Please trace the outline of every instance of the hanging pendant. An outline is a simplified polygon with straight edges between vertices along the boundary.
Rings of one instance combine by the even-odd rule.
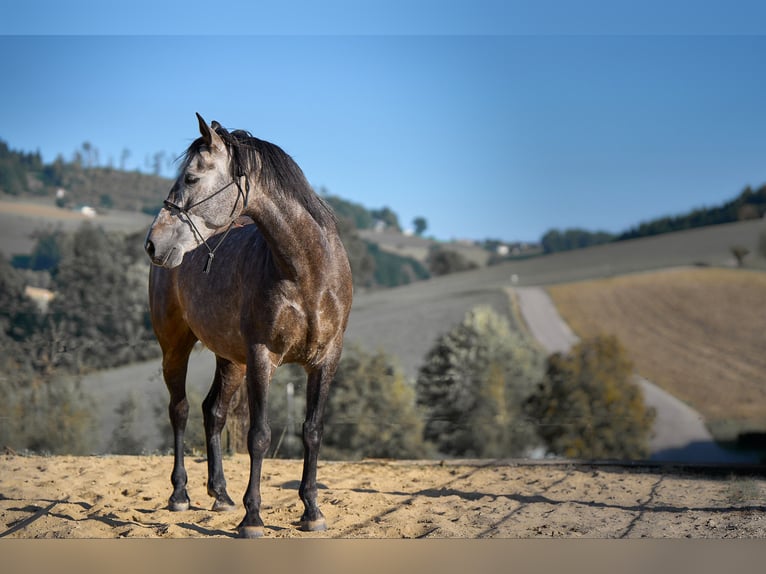
[[[214,259],[214,254],[213,252],[209,252],[207,261],[206,262],[203,271],[205,274],[209,273],[212,263],[213,257]]]

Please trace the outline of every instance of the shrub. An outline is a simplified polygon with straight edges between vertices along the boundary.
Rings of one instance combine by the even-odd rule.
[[[16,450],[28,450],[40,453],[63,454],[90,454],[95,444],[96,422],[93,416],[94,406],[81,389],[77,380],[59,379],[43,382],[25,378],[12,383],[7,377],[0,377],[0,393],[4,397],[0,404],[0,445],[10,447]]]
[[[646,409],[640,388],[631,381],[633,366],[617,338],[612,336],[601,336],[580,342],[566,355],[555,353],[549,357],[545,377],[528,404],[528,412],[538,421],[540,434],[552,453],[571,458],[606,459],[642,459],[649,454],[648,442],[655,414],[653,409]]]
[[[394,360],[383,352],[369,353],[358,347],[347,345],[330,388],[330,393],[325,412],[322,448],[322,457],[326,459],[347,460],[365,458],[420,458],[430,456],[431,449],[423,440],[423,419],[415,404],[415,391],[396,366]],[[303,455],[302,426],[305,414],[306,374],[299,365],[285,365],[276,371],[269,393],[269,420],[272,432],[271,456],[285,458],[299,458]],[[244,452],[249,423],[246,392],[239,391],[233,399],[227,426],[235,450]],[[287,391],[287,385],[292,385],[292,397]]]
[[[429,253],[426,263],[431,274],[435,276],[442,276],[452,273],[474,269],[479,266],[456,251],[439,247],[435,247]]]
[[[425,411],[425,438],[435,444],[442,454],[457,456],[484,457],[506,457],[523,455],[540,443],[535,430],[523,413],[523,405],[542,375],[544,356],[529,340],[510,330],[507,320],[484,305],[469,312],[461,323],[439,338],[427,355],[417,380],[417,402]]]

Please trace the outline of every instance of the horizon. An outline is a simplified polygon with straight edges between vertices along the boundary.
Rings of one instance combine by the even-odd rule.
[[[766,79],[760,72],[766,53],[766,36],[752,31],[756,15],[766,9],[750,6],[735,18],[728,10],[690,11],[649,2],[649,7],[603,11],[595,0],[576,19],[563,3],[541,8],[493,2],[454,3],[452,10],[437,11],[429,2],[414,2],[402,23],[392,17],[405,8],[395,1],[391,12],[376,4],[370,12],[379,22],[343,12],[344,1],[331,1],[328,14],[311,23],[311,11],[301,11],[293,28],[287,29],[277,7],[264,15],[251,7],[249,14],[263,16],[255,33],[246,33],[236,19],[181,20],[181,28],[169,26],[158,37],[156,28],[171,15],[166,7],[149,23],[140,22],[142,1],[133,16],[117,22],[76,2],[72,13],[50,4],[51,19],[29,20],[30,12],[46,1],[13,7],[0,36],[0,49],[7,55],[0,101],[0,138],[16,151],[40,152],[46,164],[60,155],[67,159],[86,141],[100,151],[100,164],[119,165],[123,150],[131,151],[126,168],[146,170],[146,159],[159,151],[176,158],[197,135],[195,112],[230,129],[245,129],[280,146],[297,160],[313,187],[372,209],[390,206],[406,229],[418,215],[428,220],[426,234],[441,239],[538,241],[547,230],[575,228],[618,233],[646,221],[720,204],[766,182],[766,118],[761,101]],[[100,25],[101,35],[81,35]],[[167,164],[161,175],[173,176]]]
[[[478,243],[497,240],[506,244],[518,243],[531,245],[535,244],[539,245],[545,234],[552,231],[562,232],[573,231],[581,231],[593,233],[599,233],[604,231],[599,229],[591,229],[571,227],[551,228],[546,230],[538,239],[505,239],[493,237],[452,237],[447,240],[441,240],[428,233],[419,234],[424,238],[439,241],[468,241]],[[156,174],[145,165],[143,169],[139,166],[129,169],[101,162],[83,167],[83,169],[104,169],[128,172],[136,172],[146,176],[155,176],[167,179],[170,186],[175,176],[164,173]],[[641,225],[665,218],[685,217],[700,206],[694,206],[676,213],[660,215],[655,218],[635,222],[622,229],[610,233],[614,240],[621,235],[636,229]],[[365,205],[335,194],[323,187],[318,189],[312,185],[315,193],[322,195],[336,196],[343,200],[360,205],[369,212],[384,206],[373,206]],[[16,149],[0,137],[0,142],[7,144],[10,152],[30,154],[39,153],[39,150],[26,150]],[[717,207],[734,199],[741,194],[743,190],[727,198],[723,198],[718,204],[700,207],[704,209]],[[414,229],[407,227],[400,219],[401,235],[416,235]],[[65,163],[71,164],[72,160],[60,154],[56,159],[62,158]],[[751,187],[752,191],[757,191],[762,187],[766,187],[766,182],[755,188]],[[390,208],[398,216],[399,214],[394,206],[385,206]],[[52,163],[43,159],[44,166]],[[96,157],[100,159],[96,148]],[[76,152],[83,152],[82,147]],[[427,213],[424,219],[428,220]],[[76,206],[79,208],[87,206]]]

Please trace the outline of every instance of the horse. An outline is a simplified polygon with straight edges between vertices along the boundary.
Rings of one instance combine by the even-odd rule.
[[[172,491],[167,507],[175,512],[189,509],[183,439],[189,409],[184,385],[191,348],[199,341],[217,356],[213,383],[203,403],[208,469],[207,491],[217,512],[236,508],[227,492],[221,456],[221,435],[232,396],[246,379],[249,412],[248,451],[250,458],[249,482],[243,498],[245,515],[236,530],[241,538],[263,537],[260,479],[263,459],[272,439],[267,413],[269,383],[276,368],[284,363],[300,363],[307,374],[306,411],[302,431],[304,451],[303,472],[298,494],[305,507],[298,526],[305,531],[325,530],[328,524],[317,504],[317,464],[323,429],[323,416],[331,382],[340,358],[353,295],[352,278],[347,254],[338,233],[335,216],[327,203],[313,191],[299,165],[277,145],[258,139],[245,130],[228,131],[215,121],[209,124],[197,113],[200,135],[181,156],[179,174],[148,232],[144,248],[152,263],[149,276],[150,317],[162,351],[162,372],[169,394],[169,414],[174,436],[174,461],[171,475]],[[241,219],[249,217],[255,225],[240,225]]]

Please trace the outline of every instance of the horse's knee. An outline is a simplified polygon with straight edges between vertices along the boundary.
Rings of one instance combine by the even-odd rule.
[[[306,421],[303,426],[303,439],[304,445],[307,449],[314,448],[318,448],[321,442],[323,429],[321,424],[313,423]]]
[[[187,399],[185,397],[179,400],[171,400],[168,409],[170,418],[173,425],[180,423],[185,424],[188,418],[189,406]]]
[[[248,449],[251,456],[262,456],[269,448],[271,441],[271,429],[267,424],[260,428],[251,428],[248,434]]]

